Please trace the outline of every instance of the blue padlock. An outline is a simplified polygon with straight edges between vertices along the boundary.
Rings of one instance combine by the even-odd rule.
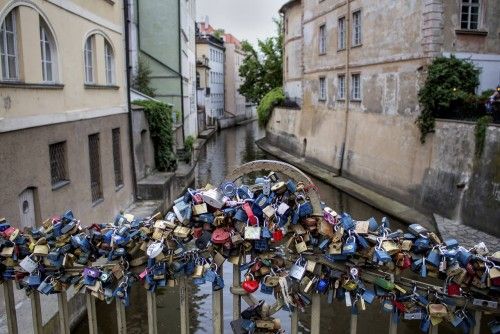
[[[442,257],[441,254],[439,254],[438,250],[434,249],[430,252],[429,252],[426,258],[426,262],[427,262],[430,264],[435,267],[439,267],[441,260]]]
[[[299,204],[298,211],[299,217],[302,218],[309,216],[313,213],[313,209],[311,203],[308,201]]]
[[[368,231],[373,232],[377,231],[379,228],[379,226],[376,221],[375,218],[371,217],[368,221]]]
[[[296,185],[292,180],[288,180],[286,183],[286,186],[289,192],[294,193],[295,193],[297,189]]]
[[[244,185],[243,185],[239,187],[238,186],[236,193],[240,200],[251,199],[255,196],[254,195],[252,191],[250,190],[248,186]]]
[[[455,239],[448,239],[444,241],[444,246],[445,244],[446,248],[451,249],[457,248],[458,246],[459,245],[457,240]]]
[[[425,252],[430,249],[430,239],[421,237],[414,241],[413,250],[414,252],[419,253]]]
[[[254,242],[254,249],[258,251],[266,251],[269,249],[268,240],[266,239],[262,239],[256,240]]]
[[[199,277],[197,278],[193,278],[192,282],[194,282],[192,283],[198,286],[202,285],[206,283],[206,279],[203,277]]]
[[[322,278],[323,279],[319,279],[316,285],[316,288],[317,292],[322,294],[327,292],[329,285],[329,280]]]
[[[466,250],[464,249],[457,251],[457,253],[456,258],[459,263],[461,266],[462,267],[466,267],[469,262],[470,262],[472,258],[472,254]]]
[[[376,260],[376,262],[388,263],[389,262],[393,259],[391,257],[384,249],[380,248],[375,248],[374,256]]]
[[[356,244],[356,238],[353,236],[349,236],[346,241],[344,245],[342,250],[342,254],[345,255],[349,256],[350,255],[354,255],[356,252],[357,247]]]
[[[238,221],[245,222],[248,220],[248,217],[243,209],[239,208],[240,209],[237,209],[234,215],[234,219]]]
[[[261,292],[265,294],[272,295],[274,291],[274,288],[266,285],[267,284],[261,283],[260,293]]]
[[[357,241],[361,247],[365,249],[370,248],[370,245],[369,245],[367,240],[363,236],[356,233]]]
[[[362,297],[367,303],[372,304],[375,298],[376,297],[374,292],[370,290],[364,290]]]
[[[320,250],[324,251],[329,245],[331,241],[330,239],[325,239],[321,241],[318,247]]]
[[[351,216],[350,215],[346,213],[342,213],[341,217],[340,218],[342,227],[343,227],[346,232],[355,228],[355,223]]]
[[[431,324],[430,318],[431,317],[427,316],[423,318],[421,323],[420,326],[420,330],[425,333],[429,332],[429,331]]]

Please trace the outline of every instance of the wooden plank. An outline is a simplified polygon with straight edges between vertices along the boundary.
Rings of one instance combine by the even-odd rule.
[[[180,301],[180,312],[181,330],[181,334],[188,334],[189,332],[189,303],[188,298],[187,281],[185,277],[181,277],[179,281]]]
[[[158,330],[157,323],[157,315],[156,296],[156,292],[147,291],[147,301],[148,323],[148,333],[151,334],[157,334]]]
[[[357,329],[358,315],[356,314],[351,313],[350,324],[350,334],[357,334]]]
[[[233,294],[233,320],[236,320],[240,318],[241,310],[241,296],[236,294]],[[239,287],[241,282],[241,274],[239,265],[233,265],[233,287]]]
[[[126,314],[125,310],[125,306],[119,299],[115,299],[117,318],[117,320],[118,334],[125,334],[127,333]]]
[[[398,317],[396,313],[392,312],[390,318],[389,330],[389,334],[397,334],[398,325],[397,320],[398,320],[397,317]]]
[[[311,316],[311,333],[314,334],[320,334],[320,327],[321,309],[321,305],[320,296],[317,292],[312,294]]]
[[[58,299],[58,305],[59,321],[60,333],[65,334],[70,334],[70,324],[69,313],[68,308],[67,293],[66,291],[62,291],[57,295]]]
[[[97,320],[96,307],[96,299],[89,293],[85,293],[86,297],[87,317],[88,318],[89,334],[98,334]]]
[[[223,289],[216,291],[212,292],[212,305],[213,327],[213,333],[220,334],[218,333],[223,333]],[[224,271],[219,267],[218,274],[222,276]]]
[[[477,310],[476,310],[474,314],[476,324],[473,329],[473,334],[480,334],[481,327],[482,313],[481,311]]]
[[[291,334],[298,334],[298,310],[296,309],[292,312],[291,313]]]
[[[18,334],[17,318],[15,304],[14,292],[13,287],[13,280],[8,280],[3,283],[4,296],[5,306],[5,310],[7,317],[7,328],[9,334]]]
[[[429,332],[429,334],[438,334],[438,325],[434,326],[431,325]]]
[[[31,302],[32,314],[32,318],[34,334],[43,334],[42,314],[41,313],[40,295],[38,291],[33,291],[30,296]]]

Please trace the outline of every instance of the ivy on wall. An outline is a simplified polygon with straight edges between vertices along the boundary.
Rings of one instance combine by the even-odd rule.
[[[475,156],[479,159],[482,155],[486,138],[486,133],[488,125],[492,122],[493,118],[490,116],[484,116],[480,118],[479,118],[476,124],[475,129]]]
[[[173,132],[172,107],[161,102],[148,100],[146,101],[135,101],[132,103],[143,107],[149,124],[151,137],[155,151],[155,162],[156,166],[159,171],[174,171],[177,166],[177,159],[173,149],[174,143]]]
[[[266,125],[270,118],[273,110],[276,106],[280,105],[284,102],[285,98],[284,92],[282,87],[278,87],[273,89],[264,96],[260,102],[257,108],[258,120],[261,125]]]

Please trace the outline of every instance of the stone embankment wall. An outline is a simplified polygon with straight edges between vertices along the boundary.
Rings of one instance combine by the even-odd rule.
[[[333,112],[323,115],[322,121],[313,126],[304,127],[304,113],[300,110],[276,108],[267,127],[267,139],[270,143],[307,160],[327,168],[361,184],[376,191],[427,213],[436,213],[462,222],[493,234],[500,236],[500,126],[488,126],[483,155],[479,158],[475,157],[475,123],[443,120],[437,120],[435,133],[428,136],[425,144],[420,143],[418,129],[415,125],[413,117],[390,116],[370,113],[350,112],[348,116],[347,133],[344,139],[344,128],[340,123],[345,122],[345,115]]]

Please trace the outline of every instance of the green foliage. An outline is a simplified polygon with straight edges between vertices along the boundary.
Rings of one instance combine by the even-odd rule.
[[[240,75],[243,79],[243,83],[238,90],[249,102],[257,103],[271,90],[277,87],[282,87],[283,83],[283,44],[282,21],[274,20],[277,26],[278,34],[276,37],[267,38],[265,41],[258,40],[258,52],[251,44],[246,41],[242,41],[242,49],[245,53],[245,57],[239,70]]]
[[[450,58],[444,57],[437,57],[428,68],[426,82],[419,92],[419,101],[422,107],[422,112],[416,121],[421,133],[421,142],[424,143],[427,134],[434,131],[435,121],[435,117],[458,118],[454,116],[469,108],[476,108],[477,100],[474,93],[479,83],[479,79],[480,69],[474,66],[470,61],[457,59],[452,54]]]
[[[151,101],[133,101],[134,104],[144,107],[146,116],[149,123],[151,138],[152,139],[155,151],[155,160],[156,166],[159,171],[174,171],[177,165],[176,156],[173,150],[174,143],[173,134],[172,109],[169,105],[156,101]]]
[[[225,34],[225,30],[223,29],[218,29],[213,32],[213,36],[219,39],[223,38],[224,34]]]
[[[484,91],[478,96],[478,98],[481,103],[485,103],[495,92],[495,90],[493,89],[489,89]]]
[[[192,152],[194,148],[195,137],[194,139],[194,137],[190,135],[185,140],[184,145],[186,149],[188,152]]]
[[[488,125],[492,122],[493,118],[490,116],[484,116],[480,118],[479,118],[476,124],[475,129],[475,154],[477,158],[480,158],[483,152],[486,138],[486,133]]]
[[[132,83],[132,88],[133,88],[142,93],[151,97],[155,97],[155,89],[150,87],[151,75],[151,70],[148,63],[143,57],[139,57],[138,66],[138,70],[137,75],[133,78]]]
[[[262,99],[259,104],[257,108],[258,120],[261,125],[266,125],[270,118],[274,107],[279,105],[283,103],[285,99],[284,91],[282,87],[276,87],[267,93]]]

